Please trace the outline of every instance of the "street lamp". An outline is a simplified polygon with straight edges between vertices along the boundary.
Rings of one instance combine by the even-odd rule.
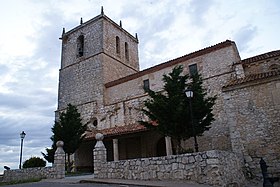
[[[25,135],[26,135],[24,131],[23,130],[20,134],[21,142],[21,147],[20,156],[20,160],[19,169],[21,169],[22,158],[22,154],[23,142],[24,137],[25,139]]]
[[[189,89],[185,90],[185,93],[186,95],[189,100],[190,111],[191,123],[193,132],[194,140],[195,151],[198,152],[198,145],[196,135],[195,129],[193,121],[192,106],[193,91],[192,90],[188,88]]]

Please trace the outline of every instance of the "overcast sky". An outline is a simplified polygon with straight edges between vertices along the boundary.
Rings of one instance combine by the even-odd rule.
[[[50,137],[57,103],[58,76],[60,65],[60,55],[61,43],[59,39],[63,26],[68,30],[79,25],[80,18],[83,17],[84,22],[100,14],[100,9],[103,5],[105,14],[118,24],[121,19],[123,28],[132,34],[138,33],[139,42],[140,66],[143,69],[229,39],[235,41],[239,50],[242,59],[270,51],[280,49],[279,25],[280,15],[280,0],[274,0],[162,0],[158,1],[152,0],[140,0],[136,1],[128,0],[104,0],[46,0],[42,1],[34,0],[0,0],[0,73],[1,77],[0,82],[0,173],[4,172],[2,166],[6,165],[14,169],[19,167],[20,141],[19,133],[24,130],[27,134],[24,140],[23,161],[33,156],[41,156],[40,152],[51,145]]]

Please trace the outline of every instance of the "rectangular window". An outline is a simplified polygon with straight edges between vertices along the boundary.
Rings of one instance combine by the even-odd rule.
[[[198,73],[197,66],[197,64],[191,64],[193,65],[189,65],[189,72],[190,76],[192,76]]]
[[[143,81],[144,86],[143,87],[145,91],[146,92],[148,92],[146,91],[150,89],[149,80],[150,79],[147,79]]]

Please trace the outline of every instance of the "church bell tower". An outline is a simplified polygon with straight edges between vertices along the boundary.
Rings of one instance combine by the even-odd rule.
[[[105,88],[105,84],[107,83],[135,73],[139,71],[138,48],[138,41],[137,34],[135,37],[122,28],[121,22],[117,24],[105,15],[102,7],[101,14],[84,23],[81,17],[80,25],[66,32],[64,28],[60,39],[62,40],[61,65],[59,76],[58,101],[58,112],[65,110],[67,106],[70,103],[78,107],[83,119],[84,118],[88,118],[87,116],[99,107],[104,106]]]

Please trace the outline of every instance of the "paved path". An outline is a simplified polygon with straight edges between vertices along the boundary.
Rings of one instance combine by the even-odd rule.
[[[93,175],[85,175],[81,176],[67,177],[63,179],[44,179],[40,182],[28,183],[19,184],[6,186],[7,187],[90,187],[88,186],[95,187],[148,187],[210,187],[206,185],[197,184],[189,182],[187,183],[183,181],[149,181],[133,180],[111,179],[94,179]]]
[[[58,182],[66,184],[73,183],[78,184],[76,183],[81,183],[80,185],[84,184],[94,186],[102,185],[124,187],[128,187],[132,186],[134,187],[138,186],[155,187],[210,187],[207,185],[197,184],[195,183],[183,181],[153,181],[149,180],[145,181],[141,180],[135,180],[115,179],[94,179],[94,175],[82,175],[84,176],[67,177],[64,179],[57,180],[49,179],[43,181],[48,182],[53,182],[57,183]]]
[[[82,175],[84,176],[79,176],[67,177],[63,179],[43,179],[42,181],[33,183],[28,183],[13,185],[5,186],[8,187],[90,187],[88,186],[95,187],[149,187],[211,187],[208,185],[206,185],[194,183],[190,181],[155,181],[149,180],[145,181],[141,180],[133,180],[111,179],[94,179],[94,175]],[[260,187],[263,185],[249,185],[247,187]]]

